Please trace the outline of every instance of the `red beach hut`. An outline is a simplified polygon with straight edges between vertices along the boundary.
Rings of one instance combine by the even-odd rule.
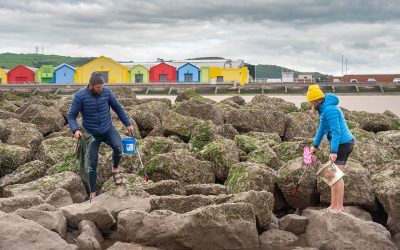
[[[13,84],[30,83],[34,83],[35,79],[35,75],[34,71],[30,69],[23,65],[18,65],[12,69],[7,73],[8,79],[8,84]]]
[[[150,75],[150,82],[176,82],[176,67],[167,64],[163,62],[161,63],[156,65],[150,68],[149,77]]]

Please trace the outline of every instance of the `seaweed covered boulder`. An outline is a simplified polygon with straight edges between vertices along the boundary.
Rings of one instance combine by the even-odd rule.
[[[70,193],[72,198],[75,203],[84,202],[86,195],[86,191],[80,177],[72,172],[67,171],[62,173],[46,176],[31,182],[23,184],[17,184],[6,186],[3,191],[5,197],[10,197],[24,195],[38,195],[45,199],[55,190],[58,188],[63,188]]]
[[[28,123],[24,123],[16,119],[7,119],[5,120],[0,120],[0,140],[5,143],[13,145],[17,145],[23,147],[29,148],[31,150],[32,154],[36,153],[37,148],[43,139],[43,135],[39,132],[34,124]]]
[[[19,116],[20,114],[20,119],[22,122],[35,124],[39,132],[40,132],[44,135],[47,135],[53,132],[56,132],[62,129],[66,122],[64,117],[56,106],[46,106],[38,104],[31,104],[25,107],[21,107],[18,111]]]
[[[270,97],[266,95],[256,95],[251,101],[245,105],[245,108],[256,109],[260,109],[274,111],[282,112],[287,113],[296,112],[299,110],[294,103],[288,102],[287,102],[281,98],[271,97]]]
[[[4,177],[3,176],[11,173],[17,169],[17,168],[31,160],[31,153],[30,149],[16,145],[13,145],[5,144],[0,141],[0,177]]]
[[[284,113],[258,109],[237,109],[231,111],[226,119],[226,123],[230,123],[237,129],[239,133],[244,133],[252,131],[265,132],[272,133],[276,133],[280,136],[284,136],[287,121],[287,117]]]
[[[46,164],[44,162],[37,160],[23,164],[14,171],[12,173],[5,176],[0,179],[0,188],[10,185],[17,184],[27,183],[28,182],[33,181],[45,175],[47,168]]]
[[[343,178],[345,185],[345,189],[344,204],[365,207],[372,209],[375,204],[375,200],[374,191],[372,183],[370,179],[370,172],[359,163],[360,162],[349,160],[346,165],[344,171],[345,175]],[[318,178],[317,185],[321,203],[330,204],[331,194],[331,188],[320,178]]]
[[[247,156],[246,161],[251,162],[253,162],[267,165],[272,168],[276,170],[278,170],[282,164],[282,163],[278,156],[277,155],[271,148],[268,144],[265,144],[250,152]]]
[[[143,163],[146,163],[154,157],[160,154],[168,153],[173,152],[179,150],[189,150],[189,145],[182,143],[177,142],[170,138],[154,136],[155,137],[151,136],[143,139],[138,142],[138,148],[139,148]],[[139,164],[139,162],[138,161],[135,165]]]
[[[163,114],[162,121],[165,136],[176,135],[186,142],[188,142],[190,139],[193,129],[202,122],[201,120],[196,118],[182,115],[172,111],[168,111]]]
[[[311,117],[308,113],[304,112],[294,112],[287,115],[288,116],[288,120],[284,138],[286,139],[284,140],[291,140],[295,138],[296,137],[300,137],[313,138],[318,128],[318,118],[316,117]]]
[[[356,142],[354,145],[353,151],[350,157],[360,162],[373,174],[380,171],[382,164],[389,163],[395,160],[399,157],[394,147],[392,147],[389,145],[385,144],[383,139],[378,137],[372,132],[368,132],[364,130],[360,129],[353,129],[352,132],[355,137]]]
[[[390,163],[387,163],[383,165],[382,171],[379,172],[371,176],[371,178],[375,192],[377,198],[384,208],[386,213],[388,214],[388,218],[386,226],[394,233],[400,233],[400,160],[397,160]]]
[[[150,179],[154,181],[169,180],[176,180],[186,184],[207,183],[214,183],[215,178],[212,170],[211,163],[207,161],[203,161],[199,160],[185,152],[182,153],[178,151],[178,152],[159,154],[151,159],[145,164],[145,168],[148,175]]]
[[[377,113],[371,113],[363,111],[345,111],[345,116],[348,121],[357,122],[360,126],[360,128],[367,131],[376,133],[381,131],[396,130],[400,130],[400,121],[398,118],[394,118],[383,114]]]
[[[213,167],[213,171],[217,179],[224,181],[227,177],[230,169],[232,165],[239,162],[239,150],[238,150],[235,142],[231,140],[223,138],[206,145],[202,151],[202,154],[205,159],[211,162]]]
[[[259,191],[265,190],[266,191],[272,192],[274,188],[275,183],[277,176],[276,171],[275,171],[267,166],[266,165],[248,162],[242,162],[233,165],[230,169],[228,177],[225,184],[229,192],[236,193],[244,192],[252,190]]]
[[[190,99],[190,100],[182,102],[177,103],[174,108],[174,111],[182,115],[194,117],[203,120],[210,120],[217,125],[221,125],[224,122],[222,112],[217,106],[207,103],[203,102],[197,99]]]
[[[38,150],[37,159],[42,161],[52,168],[49,173],[51,174],[55,173],[59,173],[65,171],[70,171],[78,173],[78,166],[76,163],[76,157],[75,152],[77,140],[71,137],[54,137],[56,138],[45,139],[40,145]]]
[[[286,201],[291,207],[296,208],[305,208],[311,206],[316,205],[318,201],[317,182],[317,178],[316,173],[321,164],[318,163],[308,166],[303,163],[303,157],[289,161],[285,164],[279,169],[278,174],[277,183],[278,187],[282,192]],[[294,193],[294,189],[304,171],[305,170],[304,176],[298,189]]]
[[[179,102],[186,101],[192,99],[198,100],[203,102],[206,103],[214,103],[216,102],[208,98],[206,98],[200,95],[197,91],[193,89],[188,89],[190,90],[186,90],[178,94],[178,95],[175,100],[175,102]]]
[[[272,148],[276,153],[281,161],[286,162],[303,156],[305,146],[311,147],[313,144],[313,139],[309,138],[296,138],[292,141],[286,141],[281,143],[277,145]],[[330,151],[329,147],[329,143],[325,140],[323,140],[320,145],[316,153],[317,158],[321,161],[324,162],[328,160]]]

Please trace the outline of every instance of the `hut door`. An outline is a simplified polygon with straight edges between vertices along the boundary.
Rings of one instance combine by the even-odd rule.
[[[135,83],[143,83],[143,74],[135,74]]]
[[[185,78],[185,82],[193,82],[193,74],[189,74],[187,72],[184,76]]]
[[[162,82],[167,82],[167,74],[160,74],[159,77],[159,81]]]
[[[223,76],[217,76],[217,82],[223,82],[224,81]]]
[[[2,82],[2,78],[0,78],[0,85]]]

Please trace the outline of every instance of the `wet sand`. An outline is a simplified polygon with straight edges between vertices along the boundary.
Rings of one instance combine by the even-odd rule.
[[[386,109],[394,113],[398,116],[400,116],[400,95],[367,95],[363,96],[359,95],[353,96],[347,95],[339,96],[339,106],[340,106],[353,111],[365,111],[373,113],[383,113]],[[296,104],[296,106],[300,107],[300,104],[305,101],[305,96],[301,95],[268,95],[268,96],[281,98],[289,102]],[[140,95],[136,96],[140,99],[147,98],[167,98],[171,100],[171,101],[175,101],[177,95]],[[233,95],[205,95],[203,96],[216,101],[221,101]],[[242,96],[248,103],[256,95],[242,95]]]

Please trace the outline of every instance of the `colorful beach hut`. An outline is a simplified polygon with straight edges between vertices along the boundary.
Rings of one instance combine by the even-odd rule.
[[[54,67],[51,65],[42,65],[35,73],[35,78],[36,82],[41,83],[53,83],[54,77]]]
[[[180,82],[199,82],[200,80],[200,69],[196,66],[190,63],[187,63],[178,68],[177,73],[177,81]]]
[[[33,83],[34,83],[35,79],[35,75],[34,70],[31,69],[23,65],[18,65],[12,69],[7,73],[8,83],[11,84]]]
[[[248,71],[247,67],[235,68],[226,68],[214,67],[210,67],[210,81],[213,82],[238,82],[242,85],[247,84],[248,82]]]
[[[200,82],[207,83],[211,82],[210,81],[210,67],[206,66],[202,66],[204,67],[201,67],[200,72]]]
[[[149,70],[144,66],[139,64],[134,66],[130,69],[130,82],[135,83],[149,83]]]
[[[129,83],[129,74],[128,67],[124,66],[113,60],[103,56],[101,56],[81,66],[76,68],[75,79],[75,83],[88,83],[91,75],[94,72],[101,72],[104,78],[107,83]]]
[[[163,62],[161,63],[156,65],[150,68],[150,82],[176,82],[176,75],[177,77],[176,68]]]
[[[6,84],[8,82],[7,79],[7,70],[0,68],[0,84]]]
[[[59,84],[67,84],[74,83],[75,68],[69,65],[64,63],[55,68],[54,75],[54,83]]]

